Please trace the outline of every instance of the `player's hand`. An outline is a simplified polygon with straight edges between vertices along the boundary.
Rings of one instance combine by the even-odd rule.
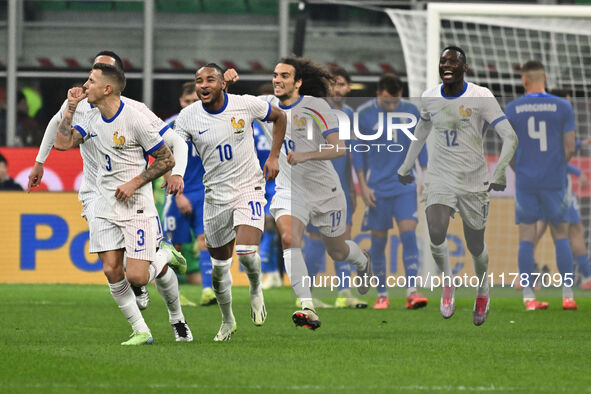
[[[68,102],[68,110],[72,113],[74,113],[78,103],[88,96],[82,87],[75,87],[68,90],[67,100]]]
[[[33,187],[39,187],[44,173],[43,164],[36,161],[28,177],[29,181],[28,180],[27,192],[30,192]]]
[[[120,201],[124,202],[128,202],[137,189],[138,188],[133,180],[130,181],[116,188],[115,197]]]
[[[504,191],[506,187],[506,185],[495,183],[491,183],[488,188],[488,192],[492,191],[490,190],[499,191]]]
[[[276,178],[279,172],[279,169],[278,158],[273,157],[269,156],[263,167],[263,176],[264,174],[266,180],[268,181],[272,180]]]
[[[166,193],[172,195],[177,195],[183,193],[184,189],[184,182],[182,176],[178,175],[172,175],[168,177],[166,181],[162,184],[161,188],[166,188]]]
[[[229,68],[229,69],[225,71],[223,76],[225,81],[227,85],[231,85],[235,83],[239,80],[239,76],[235,69],[231,68]]]
[[[362,198],[366,205],[370,206],[368,207],[376,208],[375,201],[376,203],[376,199],[375,195],[374,190],[366,186],[361,188],[361,194]]]
[[[405,185],[412,183],[415,179],[413,175],[410,174],[406,175],[401,175],[399,172],[398,177],[399,182]]]
[[[177,194],[175,197],[175,201],[178,209],[183,215],[188,216],[193,212],[193,208],[191,203],[189,199],[183,194]]]
[[[303,163],[307,161],[308,159],[305,153],[300,152],[290,151],[287,157],[287,160],[290,165],[295,165],[299,163]]]

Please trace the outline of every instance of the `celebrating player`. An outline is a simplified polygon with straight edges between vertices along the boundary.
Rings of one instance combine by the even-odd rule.
[[[119,67],[96,62],[83,89],[75,87],[68,92],[68,104],[58,127],[55,143],[56,149],[69,149],[87,140],[92,140],[98,167],[96,185],[98,196],[93,205],[94,219],[89,222],[90,232],[91,252],[98,252],[114,299],[132,326],[133,332],[131,338],[121,344],[126,345],[152,344],[153,339],[138,307],[133,293],[129,288],[129,282],[142,287],[154,278],[168,308],[170,321],[177,341],[192,341],[192,335],[180,307],[177,277],[163,264],[159,264],[153,260],[162,234],[150,184],[155,179],[174,167],[174,158],[158,132],[162,127],[162,121],[153,122],[139,111],[121,101],[120,94],[125,85],[125,76]],[[72,127],[72,120],[78,103],[88,95],[88,102],[97,108],[87,112],[79,123]],[[156,160],[146,169],[145,151],[153,156]],[[127,254],[125,274],[123,268],[124,249]]]
[[[414,134],[417,140],[412,142],[405,160],[398,171],[399,179],[403,184],[408,184],[414,179],[410,172],[432,128],[437,132],[431,139],[428,147],[429,157],[429,167],[425,176],[426,214],[433,258],[441,271],[448,277],[452,275],[446,238],[450,216],[457,210],[462,218],[465,239],[473,260],[476,274],[480,280],[473,312],[474,325],[482,325],[488,316],[489,306],[489,285],[486,277],[488,270],[488,251],[483,240],[489,207],[489,190],[504,190],[506,186],[506,168],[512,158],[517,145],[517,137],[491,92],[487,89],[465,81],[464,76],[468,69],[465,52],[460,48],[452,46],[444,49],[439,61],[439,73],[443,83],[424,92],[421,99],[420,119]],[[483,130],[486,123],[493,126],[504,142],[493,177],[489,180],[488,168],[483,149]],[[455,312],[454,288],[452,283],[446,283],[443,288],[439,310],[444,318],[450,318]]]
[[[515,157],[516,191],[516,222],[519,226],[519,241],[518,261],[520,272],[526,277],[520,281],[523,289],[523,298],[526,310],[546,309],[549,303],[536,300],[534,290],[534,279],[531,275],[535,263],[533,254],[537,220],[545,220],[549,222],[554,243],[557,264],[562,277],[563,309],[576,310],[577,306],[573,293],[573,260],[571,247],[568,239],[569,231],[569,207],[571,203],[567,182],[567,164],[575,151],[575,121],[573,109],[569,101],[546,93],[545,89],[546,75],[542,64],[536,60],[526,62],[521,69],[522,73],[522,81],[526,91],[525,95],[509,103],[506,108],[507,117],[515,129],[519,138],[519,144]]]
[[[418,309],[427,305],[428,299],[417,291],[415,281],[419,266],[417,241],[415,232],[417,224],[417,195],[416,184],[412,183],[410,187],[406,187],[399,182],[396,173],[404,159],[404,155],[383,150],[363,152],[353,152],[353,158],[359,181],[362,198],[368,208],[362,226],[362,231],[371,230],[371,250],[372,269],[379,279],[378,297],[373,309],[386,309],[390,305],[387,290],[385,285],[386,269],[385,253],[388,230],[392,228],[392,218],[396,220],[403,249],[403,260],[407,282],[407,290],[406,309]],[[409,113],[419,117],[418,109],[411,103],[402,99],[402,83],[396,75],[386,74],[378,81],[377,97],[358,107],[360,131],[375,134],[378,120],[381,116],[386,124],[386,112]],[[411,141],[401,133],[393,136],[395,142],[407,149]],[[426,168],[427,154],[424,147],[419,155],[420,166]],[[390,144],[385,132],[376,143]],[[401,123],[396,118],[395,123]]]
[[[167,193],[176,193],[184,187],[181,175],[185,168],[187,160],[187,154],[186,143],[177,135],[153,113],[143,103],[121,96],[121,100],[125,105],[133,107],[138,110],[154,124],[161,123],[159,133],[163,138],[166,144],[172,148],[175,160],[175,165],[168,180]],[[83,162],[83,175],[78,197],[83,206],[82,216],[86,219],[90,228],[91,222],[94,218],[94,204],[98,196],[96,183],[98,174],[99,164],[95,156],[94,140],[91,139],[80,145],[80,152]],[[43,175],[43,164],[49,155],[54,144],[57,129],[63,114],[67,109],[67,100],[65,100],[60,110],[50,121],[44,134],[34,166],[29,175],[28,191],[40,185]],[[162,242],[158,251],[154,256],[155,264],[184,264],[184,258],[178,253],[166,242]],[[111,51],[101,51],[95,56],[94,63],[101,63],[113,65],[123,71],[123,65],[119,56]],[[145,286],[137,287],[132,285],[131,287],[136,296],[138,307],[142,310],[148,307],[149,301],[149,294]],[[80,121],[84,118],[85,114],[94,108],[85,97],[77,106],[73,118],[74,122]]]
[[[357,267],[357,273],[366,280],[358,290],[363,294],[367,291],[367,281],[372,272],[369,257],[355,243],[345,238],[347,206],[338,176],[329,160],[345,155],[345,144],[338,138],[336,117],[330,113],[330,108],[325,101],[315,97],[326,97],[331,75],[305,58],[282,58],[275,68],[273,77],[274,95],[265,97],[269,102],[276,103],[287,112],[290,125],[287,129],[285,139],[280,141],[265,128],[265,133],[274,146],[279,142],[282,146],[279,164],[281,170],[276,181],[276,194],[270,207],[281,235],[285,267],[295,293],[301,299],[302,309],[293,313],[292,318],[296,325],[316,330],[321,323],[315,311],[308,281],[303,281],[308,275],[301,248],[304,229],[309,222],[319,229],[328,253],[333,260],[350,262]],[[311,111],[321,115],[325,121],[316,123],[304,113]],[[306,122],[312,122],[313,139],[307,139]],[[333,148],[319,150],[319,145],[329,143]]]
[[[286,120],[282,110],[254,97],[226,94],[222,68],[215,64],[207,64],[196,72],[196,90],[200,101],[183,109],[176,120],[175,131],[194,144],[202,160],[206,173],[202,179],[205,187],[204,226],[206,241],[212,260],[212,283],[222,315],[222,323],[214,341],[229,340],[236,329],[236,323],[232,310],[231,277],[230,268],[235,241],[238,259],[244,267],[250,282],[251,317],[255,325],[263,325],[267,315],[261,286],[261,261],[257,251],[264,225],[265,187],[264,172],[268,179],[275,178],[279,169],[277,161],[285,130]],[[262,173],[254,147],[252,124],[255,119],[268,120],[274,123],[273,134],[276,138]]]

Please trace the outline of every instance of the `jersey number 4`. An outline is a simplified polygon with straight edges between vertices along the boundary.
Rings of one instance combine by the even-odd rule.
[[[540,152],[544,152],[548,150],[547,144],[546,121],[539,121],[539,127],[540,128],[536,129],[536,123],[535,118],[536,117],[532,116],[528,118],[528,136],[535,140],[539,140],[540,148]]]

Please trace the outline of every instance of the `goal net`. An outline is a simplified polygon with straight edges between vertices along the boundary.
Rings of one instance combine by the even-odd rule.
[[[466,77],[468,81],[488,87],[498,99],[502,107],[523,93],[519,67],[529,60],[540,60],[546,68],[548,90],[562,89],[571,96],[577,124],[577,139],[591,138],[591,7],[579,6],[440,4],[430,4],[427,11],[387,10],[400,38],[404,53],[410,97],[419,97],[424,90],[439,83],[438,62],[441,48],[450,45],[460,46],[466,53],[470,69]],[[518,230],[514,220],[514,176],[509,168],[507,190],[503,193],[493,193],[486,235],[490,258],[490,273],[517,273]],[[455,218],[450,227],[450,251],[452,255],[452,268],[458,273],[473,273],[473,263],[465,245],[460,218]],[[578,200],[586,234],[587,247],[591,239],[588,229],[591,218],[591,194],[589,186],[583,187],[580,178],[573,177],[573,190]],[[545,266],[552,272],[557,272],[553,244],[548,230],[536,250],[536,260],[540,269]],[[501,140],[493,130],[488,130],[485,141],[485,149],[490,165],[494,165],[501,149]],[[584,145],[570,162],[581,169],[587,178],[591,178],[590,149]],[[433,270],[434,266],[429,251],[428,237],[423,219],[419,229],[424,238],[422,258],[426,269]]]

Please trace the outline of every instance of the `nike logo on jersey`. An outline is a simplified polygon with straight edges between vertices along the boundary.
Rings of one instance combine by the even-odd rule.
[[[199,136],[200,135],[208,131],[210,129],[206,129],[202,131],[198,131]]]
[[[92,134],[91,132],[90,137],[93,138],[91,137],[96,137],[99,135],[95,134]]]
[[[136,253],[141,252],[147,250],[145,248],[143,249],[135,249],[134,252]]]

